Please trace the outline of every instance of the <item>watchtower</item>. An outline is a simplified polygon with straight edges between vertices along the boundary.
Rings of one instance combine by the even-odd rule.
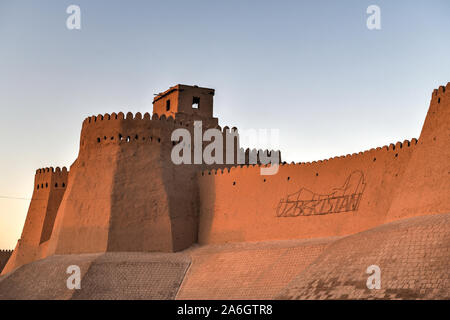
[[[153,112],[160,116],[164,115],[167,117],[172,116],[173,118],[180,119],[186,122],[192,122],[196,120],[201,120],[204,126],[217,126],[218,122],[218,119],[213,117],[213,99],[215,91],[216,90],[208,88],[178,84],[161,93],[157,94],[154,98],[153,103]]]

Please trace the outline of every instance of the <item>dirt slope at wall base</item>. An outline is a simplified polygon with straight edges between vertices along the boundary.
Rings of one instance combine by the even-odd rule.
[[[124,252],[99,254],[57,255],[25,265],[0,278],[0,299],[274,299],[450,299],[450,281],[448,270],[450,266],[450,214],[438,214],[399,220],[347,237],[305,240],[274,241],[200,246],[196,245],[179,253],[128,253]],[[381,268],[381,290],[370,290],[365,286],[368,276],[365,269],[374,264]],[[81,290],[68,290],[66,286],[68,275],[65,270],[71,265],[78,265],[81,270]]]
[[[108,299],[174,299],[175,296],[190,262],[189,256],[181,254],[147,253],[101,253],[99,254],[55,255],[23,266],[4,276],[0,281],[0,299]],[[81,290],[68,290],[67,285],[67,280],[71,275],[66,273],[68,267],[73,265],[80,266]]]
[[[281,299],[433,299],[450,299],[450,276],[448,272],[450,265],[450,213],[437,215],[431,215],[406,219],[386,224],[361,233],[343,238],[330,245],[318,259],[296,277],[277,297]],[[377,265],[380,269],[381,288],[368,290],[366,282],[370,275],[365,272],[370,265]]]

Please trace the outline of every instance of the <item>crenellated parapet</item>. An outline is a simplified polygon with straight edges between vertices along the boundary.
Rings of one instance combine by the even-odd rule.
[[[123,112],[88,117],[84,120],[82,129],[80,154],[101,148],[108,147],[129,147],[133,146],[140,147],[154,147],[163,148],[166,156],[170,154],[171,148],[179,142],[171,139],[172,133],[177,129],[187,129],[192,137],[189,146],[193,156],[196,137],[195,127],[193,122],[186,122],[181,119],[182,117],[177,114],[175,118],[146,113],[142,116],[139,112],[135,114],[129,112],[125,115]],[[278,152],[278,163],[282,162],[280,151],[249,149],[244,150],[240,147],[239,132],[236,127],[229,128],[228,125],[222,128],[218,125],[213,127],[204,126],[202,121],[201,140],[202,138],[202,152],[211,141],[207,141],[203,140],[206,130],[211,129],[219,130],[222,137],[223,153],[222,163],[213,164],[205,167],[216,168],[239,164],[263,164],[268,162],[274,152]]]
[[[129,112],[125,115],[123,112],[88,117],[83,122],[81,137],[80,141],[81,147],[80,151],[92,148],[96,148],[100,145],[113,145],[130,142],[136,140],[142,140],[161,142],[171,144],[170,136],[172,131],[178,128],[186,128],[191,129],[189,124],[177,119],[175,119],[171,116],[167,118],[165,115],[159,117],[156,113],[151,116],[148,112],[143,115],[139,112],[135,114]]]
[[[12,254],[13,250],[5,249],[0,249],[0,259],[5,256],[9,257]],[[1,271],[1,266],[0,268],[0,273]]]
[[[61,167],[63,168],[57,167],[56,168],[51,167],[36,169],[34,189],[36,191],[43,191],[47,190],[48,191],[52,189],[64,189],[67,187],[68,179],[68,171],[66,167]]]
[[[388,158],[394,160],[402,156],[403,153],[410,153],[412,149],[417,145],[418,141],[415,137],[413,139],[395,143],[396,144],[391,143],[391,144],[356,153],[333,157],[326,159],[308,162],[293,162],[289,163],[285,162],[281,162],[281,154],[280,157],[280,167],[316,167],[330,163],[352,160],[364,159],[364,161],[371,158],[374,163],[380,158],[384,159]],[[273,152],[280,152],[278,151],[274,151],[251,149],[245,149],[245,164],[233,165],[228,168],[216,169],[218,168],[203,170],[201,173],[202,176],[220,173],[229,173],[234,170],[250,168],[259,168],[271,166],[268,164],[263,164],[260,160],[262,153],[265,157]],[[256,164],[254,161],[250,162],[247,160],[252,159],[257,159]]]
[[[450,95],[450,82],[448,82],[446,86],[439,86],[439,88],[433,90],[431,103],[432,102],[433,103],[434,102],[439,104],[443,102],[444,99],[449,99]]]

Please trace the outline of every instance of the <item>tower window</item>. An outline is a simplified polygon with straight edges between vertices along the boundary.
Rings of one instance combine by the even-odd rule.
[[[199,97],[193,97],[192,108],[195,109],[199,109],[200,99]]]
[[[167,100],[166,103],[166,111],[169,111],[170,109],[170,100]]]

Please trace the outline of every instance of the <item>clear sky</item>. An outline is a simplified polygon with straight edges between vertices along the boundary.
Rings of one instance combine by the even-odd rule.
[[[241,129],[280,129],[282,158],[287,161],[312,161],[365,150],[419,136],[433,89],[450,81],[450,0],[402,1],[361,0],[269,1],[256,0],[126,1],[44,0],[38,1],[0,0],[0,168],[0,249],[13,248],[20,235],[30,201],[10,197],[31,198],[35,169],[49,166],[70,166],[77,156],[81,123],[89,115],[122,111],[151,112],[153,94],[179,83],[216,88],[215,113],[221,125],[235,126]],[[66,9],[71,3],[81,7],[81,30],[67,30],[66,25]],[[373,3],[381,8],[381,30],[368,30],[366,8]]]

